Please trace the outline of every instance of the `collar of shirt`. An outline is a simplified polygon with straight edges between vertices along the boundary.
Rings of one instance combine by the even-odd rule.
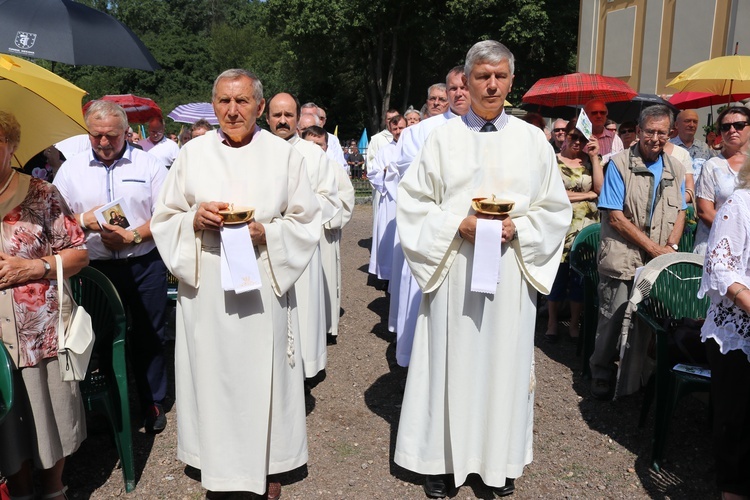
[[[89,166],[100,166],[106,168],[113,168],[119,165],[128,163],[132,163],[132,150],[134,149],[130,144],[126,142],[123,153],[109,166],[100,161],[96,155],[93,148],[89,148]]]
[[[601,134],[594,134],[597,138],[598,139],[606,138],[610,139],[614,139],[616,133],[608,129],[604,128]]]
[[[219,128],[216,136],[220,142],[228,146],[233,147],[229,143],[227,137],[221,129]],[[252,133],[250,142],[252,142],[262,130],[257,124],[256,124]]]
[[[498,116],[491,120],[487,120],[478,116],[470,106],[468,113],[461,118],[463,122],[470,130],[478,132],[488,121],[494,124],[498,131],[502,130],[508,122],[508,116],[503,109]]]

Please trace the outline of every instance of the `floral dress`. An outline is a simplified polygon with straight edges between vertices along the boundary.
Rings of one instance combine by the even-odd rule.
[[[31,259],[39,259],[68,248],[85,249],[85,237],[59,192],[53,185],[39,179],[20,174],[16,195],[0,206],[2,221],[0,228],[0,242],[3,252],[15,256]],[[48,279],[39,279],[15,286],[11,290],[13,314],[15,318],[15,333],[12,327],[4,327],[1,335],[6,346],[13,346],[17,354],[12,354],[19,368],[34,366],[43,359],[57,357],[57,346],[58,302],[56,285]],[[3,321],[3,326],[11,322]]]
[[[575,238],[582,229],[587,226],[594,223],[599,222],[599,213],[596,201],[582,201],[571,203],[573,210],[571,224],[566,235],[561,262],[567,262],[572,244]],[[565,164],[558,154],[558,164],[564,185],[566,190],[576,192],[591,192],[593,187],[592,166],[588,158],[584,158],[581,166],[576,168]]]

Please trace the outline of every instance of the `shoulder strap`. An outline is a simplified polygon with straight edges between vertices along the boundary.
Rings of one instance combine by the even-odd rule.
[[[65,331],[63,323],[63,316],[62,312],[63,296],[64,292],[63,287],[63,261],[59,254],[54,254],[56,262],[57,283],[58,299],[58,311],[59,315],[58,326],[58,351],[61,351],[65,349]]]

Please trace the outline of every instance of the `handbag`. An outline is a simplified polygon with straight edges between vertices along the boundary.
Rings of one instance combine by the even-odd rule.
[[[58,299],[59,303],[58,342],[58,357],[62,380],[67,382],[84,380],[93,350],[95,337],[90,316],[83,307],[76,304],[72,297],[68,282],[63,277],[63,265],[61,257],[55,253],[57,272]],[[63,299],[66,291],[71,304],[71,313],[65,326],[63,319]]]

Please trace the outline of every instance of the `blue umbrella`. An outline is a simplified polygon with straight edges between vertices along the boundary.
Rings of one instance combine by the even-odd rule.
[[[362,133],[361,137],[358,143],[358,148],[361,152],[366,150],[368,146],[369,142],[366,129],[364,129]]]

